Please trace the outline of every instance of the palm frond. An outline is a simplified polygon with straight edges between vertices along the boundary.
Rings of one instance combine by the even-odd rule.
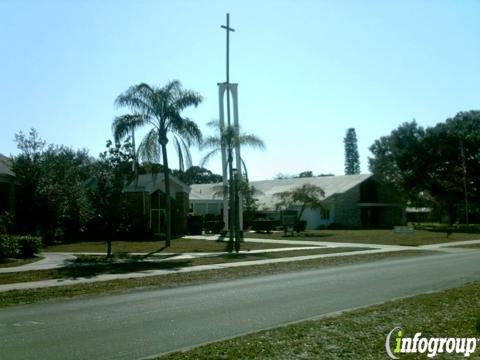
[[[190,168],[192,165],[192,159],[188,144],[185,142],[183,138],[179,138],[180,141],[182,146],[185,158],[185,163],[186,169]]]
[[[123,139],[130,135],[131,131],[142,127],[148,123],[148,118],[142,115],[137,114],[131,115],[133,114],[124,114],[126,115],[117,116],[113,121],[112,126],[112,130],[114,137],[115,142],[118,142]]]
[[[212,136],[208,136],[210,137],[205,138],[200,146],[200,150],[203,150],[211,148],[220,148],[221,146],[221,141],[218,137]]]
[[[248,172],[246,165],[243,159],[244,158],[239,159],[241,160],[241,164],[243,168],[245,177],[245,181],[247,182],[247,185],[249,181]]]
[[[213,119],[209,121],[206,125],[214,129],[215,130],[221,131],[220,130],[220,123],[219,119]]]
[[[183,118],[177,114],[171,118],[170,125],[170,130],[178,135],[185,140],[189,147],[193,144],[201,144],[202,140],[202,134],[197,124],[188,118]]]
[[[133,112],[151,115],[155,113],[154,109],[152,106],[152,101],[155,97],[155,90],[147,84],[143,83],[136,85],[132,86],[123,93],[119,95],[115,101],[115,105],[118,107],[129,107]]]
[[[256,148],[261,150],[265,149],[265,144],[262,139],[261,139],[255,135],[251,134],[241,134],[239,137],[238,144],[241,146],[246,146]]]
[[[174,136],[174,143],[178,158],[179,162],[179,169],[180,171],[184,171],[184,163],[182,147],[181,146],[177,136]]]
[[[176,110],[180,112],[182,110],[190,106],[197,106],[203,101],[203,97],[198,93],[194,91],[188,90],[180,90],[180,91],[177,95],[173,105]]]
[[[214,148],[208,152],[202,159],[200,165],[202,167],[204,167],[212,157],[214,157],[219,151],[220,153],[220,148]]]
[[[139,157],[144,161],[151,163],[156,163],[154,162],[160,163],[161,158],[162,154],[162,150],[160,145],[158,141],[158,131],[155,127],[154,129],[152,129],[145,135],[140,144],[138,150]]]
[[[181,116],[181,111],[191,105],[197,106],[202,100],[201,96],[194,91],[182,89],[181,83],[177,80],[172,80],[162,87],[156,87],[143,83],[132,86],[117,97],[115,103],[116,107],[129,107],[132,113],[130,117],[143,116],[143,125],[148,124],[152,125],[152,129],[145,136],[139,146],[138,150],[139,158],[149,162],[159,162],[162,154],[161,144],[168,142],[167,136],[174,138],[172,142],[179,157],[180,170],[192,163],[189,147],[193,144],[199,144],[202,139],[201,131],[192,120]],[[127,118],[122,121],[114,122],[113,127],[118,138],[127,135],[129,127],[140,127],[140,122],[128,122]]]
[[[171,80],[164,86],[160,89],[162,91],[169,94],[175,95],[178,94],[181,90],[181,86],[182,88],[181,82],[178,80]]]

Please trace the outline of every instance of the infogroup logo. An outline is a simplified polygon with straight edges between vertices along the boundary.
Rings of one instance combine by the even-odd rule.
[[[427,358],[433,358],[439,354],[445,353],[450,354],[460,354],[467,358],[476,351],[478,338],[452,338],[454,337],[444,338],[432,337],[430,338],[422,337],[422,333],[418,332],[413,337],[405,337],[401,327],[396,327],[391,330],[387,336],[385,344],[386,351],[390,359],[400,359],[397,355],[401,354],[410,353],[426,354]],[[396,333],[393,349],[392,348],[392,336]]]

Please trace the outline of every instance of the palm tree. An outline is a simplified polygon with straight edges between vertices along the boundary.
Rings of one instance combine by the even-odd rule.
[[[265,150],[265,144],[262,139],[253,134],[243,133],[239,134],[238,139],[235,135],[235,131],[234,126],[225,125],[223,132],[221,129],[219,120],[212,120],[206,124],[216,131],[217,135],[206,137],[201,146],[201,149],[209,149],[208,153],[203,158],[201,162],[202,167],[213,157],[217,155],[221,152],[222,146],[228,149],[229,143],[234,149],[238,145],[241,147],[250,147]],[[248,183],[248,174],[245,162],[241,158],[242,165],[246,180]]]
[[[238,133],[234,126],[230,125],[226,125],[222,128],[219,120],[213,120],[206,124],[215,130],[216,135],[207,137],[202,144],[201,149],[210,149],[208,153],[203,157],[201,164],[202,167],[214,156],[221,152],[223,148],[228,149],[228,157],[231,159],[233,149],[244,146],[248,146],[261,149],[265,148],[264,141],[252,134]],[[237,201],[235,191],[235,182],[231,166],[229,172],[230,181],[228,186],[223,187],[224,200],[229,196],[230,209],[234,209]],[[229,216],[229,220],[230,224],[229,251],[233,250],[234,243],[233,228],[238,228],[238,224],[234,226],[234,218],[238,220],[238,217]],[[245,180],[248,187],[248,174],[245,162],[241,158],[241,163],[243,167],[245,176]],[[237,233],[235,244],[237,253],[240,245],[239,234]],[[242,177],[242,169],[238,169],[240,177],[239,182]],[[223,168],[222,173],[226,170]]]
[[[182,89],[181,84],[177,79],[160,88],[143,83],[132,86],[123,93],[119,95],[115,101],[116,106],[129,108],[132,113],[116,117],[112,125],[115,141],[118,141],[130,135],[132,130],[147,126],[151,128],[140,143],[138,151],[141,158],[151,163],[156,159],[163,158],[163,168],[165,185],[166,205],[166,247],[170,246],[171,234],[171,211],[170,188],[170,177],[167,150],[167,145],[169,141],[168,135],[173,136],[175,148],[179,156],[179,166],[182,170],[185,162],[192,164],[188,147],[195,143],[201,144],[202,137],[200,129],[191,119],[181,116],[181,111],[192,105],[196,107],[202,101],[202,97],[194,91]]]

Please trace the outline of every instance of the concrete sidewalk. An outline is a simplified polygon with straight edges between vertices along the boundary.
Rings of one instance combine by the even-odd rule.
[[[44,270],[64,267],[69,265],[69,261],[75,260],[79,255],[105,256],[105,252],[45,252],[40,254],[44,259],[29,264],[13,267],[0,268],[0,273],[8,273],[38,270]],[[128,255],[137,256],[150,256],[141,261],[146,261],[155,262],[172,260],[191,259],[205,257],[220,256],[230,254],[227,252],[205,252],[183,253],[169,253],[165,252],[155,253],[142,253],[137,252],[133,253],[128,253]],[[268,249],[261,249],[244,251],[240,251],[239,254],[251,254],[270,253],[288,251],[293,251],[319,249],[324,248],[321,246],[303,246],[299,247],[276,248]],[[117,260],[121,262],[122,258]]]
[[[335,242],[318,241],[298,240],[268,239],[253,238],[245,238],[246,243],[250,242],[270,244],[292,244],[312,246],[320,246],[332,248],[339,247],[356,247],[363,248],[367,247],[377,249],[381,249],[395,251],[409,249],[431,250],[448,251],[453,251],[452,247],[467,245],[480,244],[480,240],[452,241],[453,242],[431,244],[427,245],[412,246],[404,245],[391,245],[381,244],[359,243]],[[184,238],[213,241],[218,241],[221,236],[215,235],[196,235],[194,236],[186,236]]]
[[[355,243],[333,242],[319,241],[278,239],[247,238],[245,238],[243,243],[247,243],[251,242],[256,243],[274,244],[297,245],[315,246],[332,247],[368,247],[373,248],[384,249],[388,248],[394,250],[401,248],[405,248],[405,246],[395,245],[370,244],[362,243]],[[221,238],[217,235],[189,235],[184,238],[200,240],[217,241]]]
[[[300,256],[272,259],[235,262],[193,266],[174,269],[151,270],[122,274],[103,274],[90,277],[81,277],[73,279],[58,279],[0,285],[0,292],[15,290],[43,288],[70,285],[91,283],[121,279],[138,278],[144,277],[164,275],[176,273],[183,273],[209,270],[230,268],[278,263],[335,257],[368,254],[373,254],[390,252],[393,250],[387,249],[371,249],[373,250],[352,251],[337,253],[324,254]],[[409,247],[402,250],[411,250]]]
[[[148,270],[123,274],[102,274],[90,277],[83,277],[72,279],[59,279],[0,285],[0,292],[15,290],[41,288],[108,281],[112,280],[164,275],[176,273],[181,273],[267,264],[346,256],[385,253],[396,251],[419,250],[450,252],[464,252],[472,250],[451,248],[454,246],[479,244],[480,240],[465,241],[419,246],[406,246],[348,243],[319,242],[315,241],[280,240],[260,239],[250,239],[246,242],[286,244],[290,245],[295,244],[305,246],[284,248],[264,249],[245,251],[241,251],[240,254],[248,254],[269,253],[283,251],[292,251],[348,247],[355,248],[370,248],[368,250],[297,256],[272,259],[245,261],[194,266],[172,269]],[[20,267],[0,269],[0,273],[56,268],[65,266],[65,261],[75,259],[77,255],[102,255],[106,253],[43,253],[44,259],[38,262],[25,265]],[[217,256],[229,254],[225,252],[216,253],[166,253],[150,254],[154,256],[144,261],[165,261]],[[218,236],[195,236],[190,238],[217,241]],[[145,253],[133,253],[129,255],[148,255]],[[165,259],[155,259],[156,256],[165,256]]]
[[[57,268],[63,267],[66,261],[76,259],[76,256],[71,253],[43,253],[38,254],[44,258],[41,260],[21,266],[13,267],[0,268],[0,273],[10,273],[23,271],[42,270]]]

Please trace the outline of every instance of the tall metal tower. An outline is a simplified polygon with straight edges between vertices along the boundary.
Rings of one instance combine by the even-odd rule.
[[[227,12],[226,19],[226,24],[220,27],[226,30],[226,82],[218,84],[219,94],[219,117],[221,136],[231,134],[233,129],[233,136],[227,136],[226,143],[222,140],[222,172],[224,191],[223,218],[225,225],[225,229],[229,231],[229,239],[231,244],[235,243],[238,247],[242,237],[243,229],[243,199],[237,188],[238,180],[241,175],[241,168],[240,145],[238,140],[239,136],[238,101],[238,83],[230,83],[229,65],[230,37],[230,33],[236,30],[230,27],[229,15]],[[233,104],[233,128],[231,120],[231,100]],[[236,170],[233,169],[234,154],[235,152],[235,160]],[[226,98],[226,113],[225,110],[225,96]],[[225,116],[227,121],[225,127]]]

